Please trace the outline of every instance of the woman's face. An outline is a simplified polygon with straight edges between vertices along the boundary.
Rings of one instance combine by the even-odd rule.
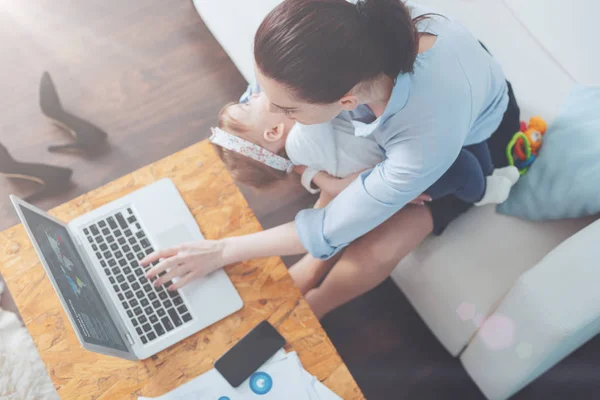
[[[265,76],[261,73],[259,68],[255,66],[255,75],[261,90],[267,95],[267,106],[270,112],[284,114],[288,117],[302,124],[309,125],[323,123],[332,120],[343,110],[339,102],[328,104],[312,104],[298,101],[293,94],[292,90],[284,85],[272,79]]]

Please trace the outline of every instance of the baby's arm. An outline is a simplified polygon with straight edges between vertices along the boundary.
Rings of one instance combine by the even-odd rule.
[[[365,171],[361,171],[350,175],[345,178],[337,178],[322,171],[319,171],[314,177],[312,181],[318,187],[331,198],[335,197],[345,189],[358,176]]]
[[[329,203],[334,198],[324,191],[321,191],[319,198],[316,203],[315,202],[314,208],[322,208],[328,205]]]
[[[329,198],[327,203],[319,202],[321,206],[315,208],[322,208],[341,192],[359,175],[365,171],[360,171],[343,178],[338,178],[323,171],[319,171],[317,172],[303,165],[294,165],[294,171],[298,174],[302,176],[302,179],[308,178],[303,184],[307,190],[311,191],[306,185],[310,185],[311,189],[320,189],[322,194],[325,193]],[[308,177],[305,175],[312,172]]]

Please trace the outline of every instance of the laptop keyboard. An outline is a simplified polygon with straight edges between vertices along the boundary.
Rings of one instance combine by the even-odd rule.
[[[121,303],[143,344],[146,344],[158,338],[192,320],[186,304],[178,291],[168,291],[167,289],[173,282],[169,281],[159,287],[154,287],[151,280],[145,277],[145,268],[140,265],[139,261],[154,251],[132,208],[125,208],[84,228],[83,231]],[[157,261],[151,265],[158,265]],[[163,276],[165,271],[158,275]]]

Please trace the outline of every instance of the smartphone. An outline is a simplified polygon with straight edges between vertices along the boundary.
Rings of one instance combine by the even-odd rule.
[[[262,365],[286,344],[285,340],[268,321],[264,321],[259,324],[218,360],[214,364],[215,369],[223,376],[232,387],[238,387],[247,379]]]

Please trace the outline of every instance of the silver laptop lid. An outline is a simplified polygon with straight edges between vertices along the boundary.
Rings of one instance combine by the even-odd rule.
[[[58,295],[81,342],[87,349],[130,359],[136,359],[130,353],[130,347],[125,338],[122,329],[118,328],[109,311],[109,307],[104,300],[108,296],[102,296],[103,290],[99,290],[94,281],[88,267],[84,261],[66,225],[20,199],[10,196],[20,218],[23,223],[41,261]]]

